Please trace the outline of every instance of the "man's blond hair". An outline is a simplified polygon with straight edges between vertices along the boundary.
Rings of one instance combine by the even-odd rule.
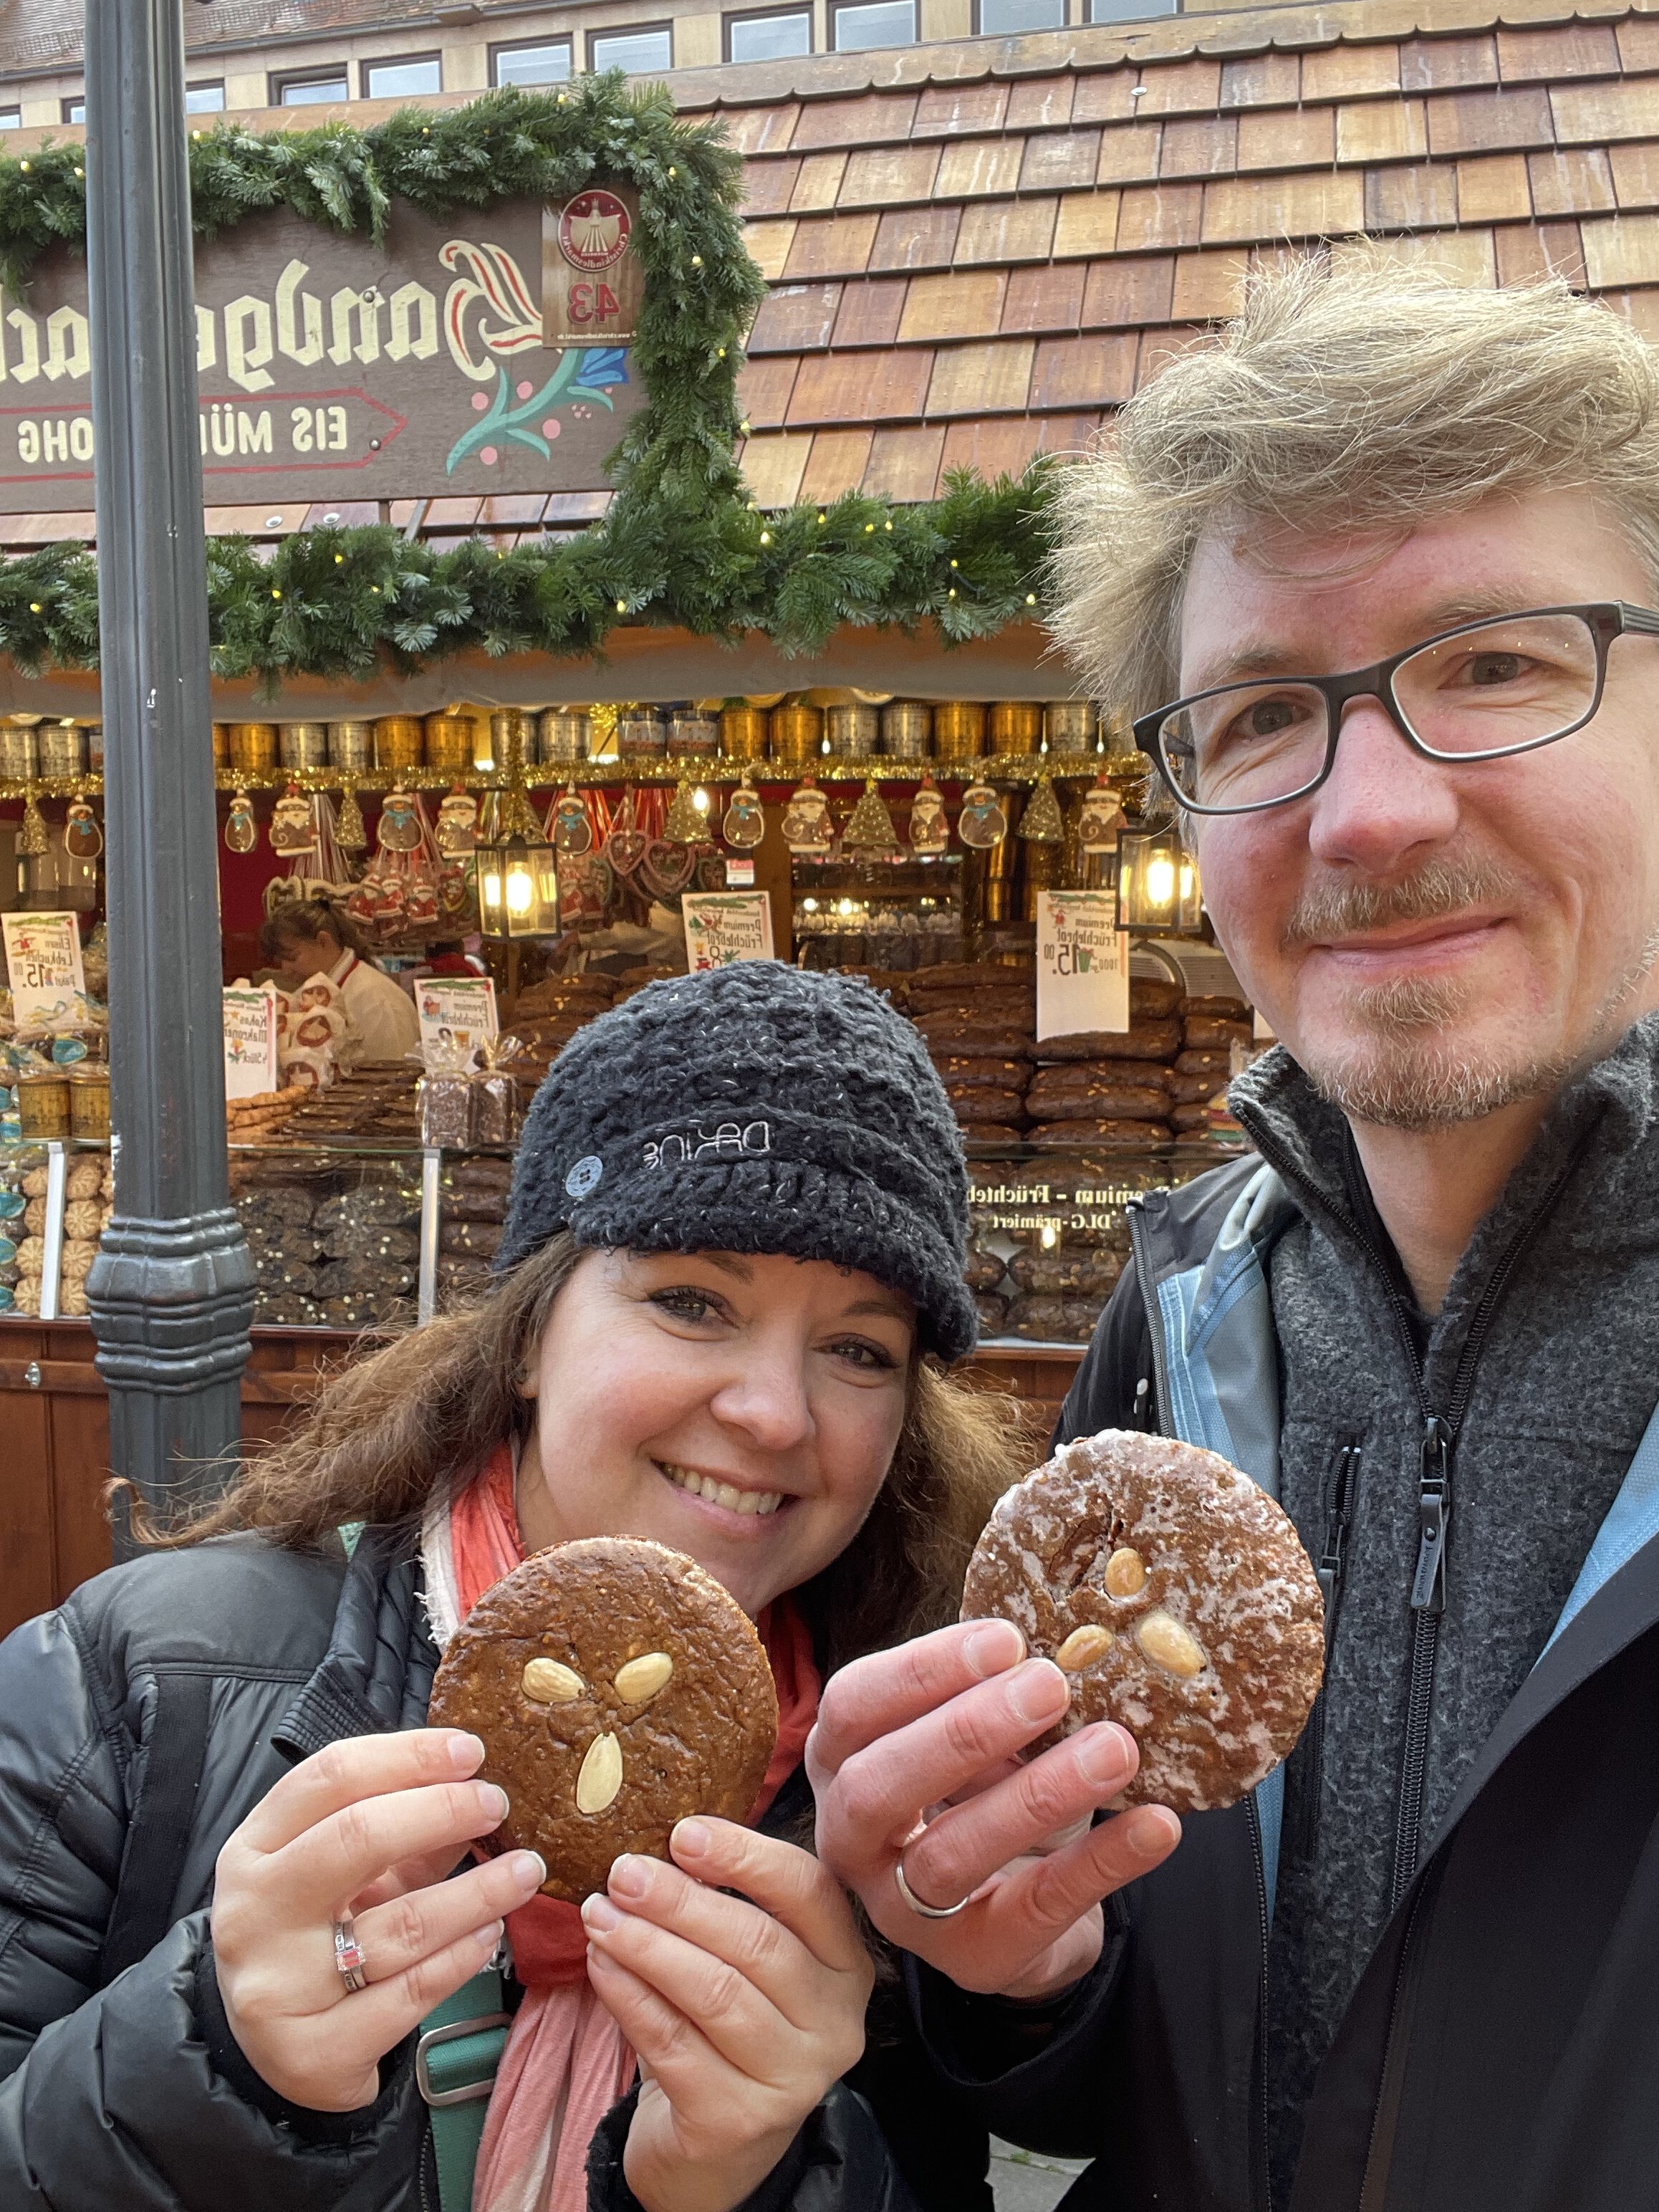
[[[1188,562],[1200,537],[1257,522],[1308,532],[1407,528],[1492,495],[1583,488],[1624,523],[1650,574],[1659,580],[1659,357],[1616,313],[1575,296],[1559,280],[1515,289],[1468,290],[1362,253],[1334,275],[1307,261],[1258,274],[1219,342],[1180,356],[1121,410],[1112,440],[1061,481],[1054,631],[1096,697],[1115,713],[1139,714],[1177,696],[1180,607]]]

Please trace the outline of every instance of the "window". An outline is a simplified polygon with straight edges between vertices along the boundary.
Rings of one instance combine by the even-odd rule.
[[[635,29],[632,27],[589,33],[589,67],[595,72],[618,67],[631,75],[666,70],[672,68],[672,33],[667,24]]]
[[[0,107],[0,130],[9,130],[21,127],[21,106]]]
[[[558,40],[533,44],[494,46],[490,51],[490,76],[493,85],[519,84],[530,86],[567,82],[572,74],[572,50],[569,40]]]
[[[1091,21],[1109,23],[1181,12],[1179,0],[1091,0]]]
[[[64,99],[62,105],[62,120],[69,125],[84,125],[86,118],[86,106],[83,95]]]
[[[801,9],[784,12],[728,15],[724,20],[726,57],[729,63],[757,62],[807,55],[812,51],[811,10]]]
[[[833,41],[837,52],[915,44],[916,40],[915,0],[852,0],[849,5],[844,3],[833,8]]]
[[[270,106],[292,106],[349,100],[349,81],[342,71],[333,71],[327,74],[291,77],[275,77],[270,81]]]
[[[976,0],[977,32],[982,35],[1002,35],[1063,27],[1066,22],[1066,0]]]
[[[441,92],[441,58],[433,56],[366,62],[362,65],[363,95],[367,98],[392,98]]]
[[[222,80],[187,85],[185,94],[186,112],[216,112],[225,108],[225,92]]]

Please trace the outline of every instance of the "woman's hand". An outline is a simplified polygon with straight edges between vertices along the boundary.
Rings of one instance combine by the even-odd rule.
[[[680,1822],[670,1841],[676,1865],[629,1855],[614,1863],[606,1894],[584,1904],[591,1983],[639,2057],[642,2086],[624,2152],[625,2179],[647,2212],[727,2212],[756,2188],[785,2154],[804,2119],[861,2055],[872,1969],[845,1895],[807,1851],[723,1820],[703,1817]]]
[[[218,1856],[211,1923],[216,1977],[228,2025],[249,2064],[279,2096],[309,2110],[350,2112],[374,2101],[379,2089],[378,2063],[431,2009],[481,1970],[499,1942],[503,1916],[533,1896],[546,1870],[533,1851],[496,1857],[446,1881],[469,1844],[496,1828],[507,1808],[501,1790],[471,1779],[484,1753],[476,1736],[443,1729],[340,1741],[304,1761],[282,1778],[227,1840]],[[351,1914],[369,1986],[348,1993],[336,1962],[332,1923]]]
[[[1147,1806],[1091,1826],[1091,1815],[1128,1784],[1139,1760],[1133,1738],[1113,1723],[1083,1729],[1024,1764],[1016,1756],[1063,1716],[1070,1696],[1065,1675],[1048,1660],[1025,1660],[1024,1640],[1011,1623],[964,1622],[848,1664],[827,1683],[805,1759],[817,1801],[817,1845],[823,1863],[858,1895],[880,1932],[969,1990],[1039,1998],[1069,1986],[1093,1967],[1103,1939],[1100,1899],[1156,1867],[1180,1841],[1179,1822],[1168,1808]],[[927,1919],[907,1905],[894,1875],[901,1858],[911,1893],[931,1905],[972,1900],[954,1917]]]

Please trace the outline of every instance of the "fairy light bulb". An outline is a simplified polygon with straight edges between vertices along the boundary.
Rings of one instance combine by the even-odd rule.
[[[706,815],[709,811],[711,804],[711,798],[708,789],[699,786],[692,793],[692,804],[700,813]]]

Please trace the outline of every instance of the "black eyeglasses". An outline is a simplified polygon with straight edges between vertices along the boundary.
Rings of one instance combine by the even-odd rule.
[[[1585,726],[1601,704],[1609,644],[1625,633],[1659,638],[1659,613],[1620,601],[1541,609],[1459,625],[1363,670],[1335,676],[1244,680],[1192,695],[1135,720],[1132,728],[1139,750],[1152,755],[1180,806],[1197,815],[1224,817],[1285,804],[1315,792],[1332,772],[1345,704],[1359,696],[1376,697],[1414,750],[1436,761],[1476,762],[1518,754],[1555,741]]]

